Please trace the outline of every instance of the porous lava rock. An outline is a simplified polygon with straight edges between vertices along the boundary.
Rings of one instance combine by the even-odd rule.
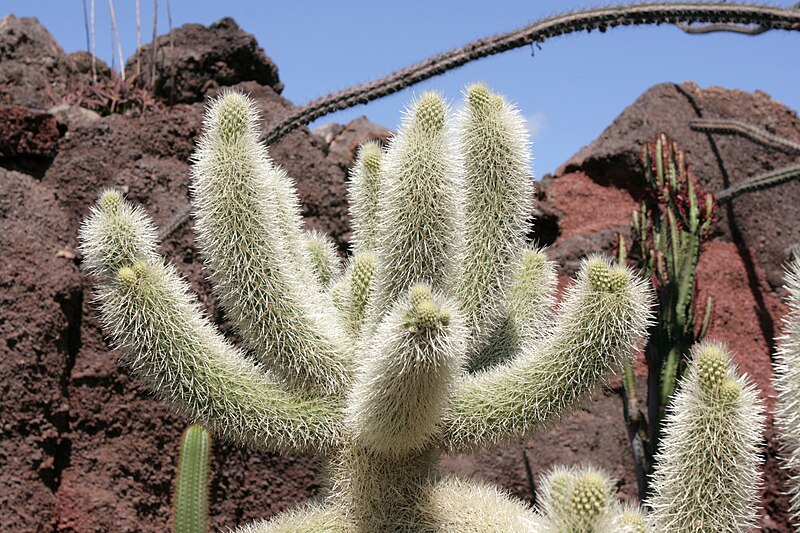
[[[157,37],[154,44],[146,45],[126,62],[126,70],[153,89],[155,95],[170,103],[190,103],[202,101],[208,91],[246,81],[254,81],[261,85],[268,86],[280,94],[284,86],[279,79],[277,67],[258,44],[252,35],[242,30],[232,18],[224,18],[207,27],[199,24],[187,24],[173,30],[168,34]]]

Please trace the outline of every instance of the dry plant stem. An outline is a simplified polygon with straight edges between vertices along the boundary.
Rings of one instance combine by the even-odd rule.
[[[136,58],[136,79],[138,80],[141,74],[141,23],[140,0],[136,0],[135,6],[136,26],[137,41]]]
[[[90,7],[91,39],[91,54],[92,80],[93,84],[97,84],[96,56],[96,45],[95,22],[95,0],[91,0]]]
[[[530,44],[543,42],[549,38],[579,31],[604,30],[619,26],[670,23],[693,23],[758,24],[770,30],[777,29],[792,31],[800,31],[800,12],[760,5],[717,3],[654,3],[648,4],[613,6],[566,13],[542,20],[520,29],[475,41],[459,48],[437,55],[385,77],[324,96],[300,107],[265,133],[262,139],[271,145],[287,133],[324,115],[383,97],[478,59]]]
[[[91,53],[90,35],[89,28],[88,14],[87,9],[86,0],[83,0],[82,2],[84,21],[86,40],[87,52]]]
[[[151,61],[150,84],[150,89],[154,91],[155,81],[156,63],[158,43],[157,38],[157,17],[158,5],[157,0],[153,0],[153,29],[152,38]]]
[[[109,0],[109,6],[112,28],[113,33],[116,41],[117,49],[120,65],[119,69],[122,80],[124,81],[126,77],[124,60],[118,28],[116,20],[115,10],[113,0]]]

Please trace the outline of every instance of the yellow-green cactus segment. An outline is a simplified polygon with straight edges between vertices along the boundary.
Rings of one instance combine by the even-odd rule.
[[[448,309],[453,305],[435,294],[412,305],[410,296],[397,302],[379,326],[368,344],[348,399],[347,422],[358,443],[375,452],[395,455],[418,451],[433,444],[433,438],[449,397],[451,385],[460,371],[462,362],[461,353],[464,334],[463,322]],[[422,293],[423,289],[416,287],[414,293]]]
[[[122,197],[116,190],[106,190],[100,197],[99,204],[101,209],[108,214],[113,215],[117,213],[122,203]]]
[[[756,524],[758,495],[761,482],[760,466],[762,462],[760,451],[764,427],[763,404],[750,381],[738,374],[724,346],[705,341],[693,348],[688,368],[668,409],[652,483],[653,491],[648,503],[652,510],[650,517],[654,531],[673,532],[694,531],[705,532],[730,531],[750,531]]]
[[[610,493],[607,479],[597,472],[589,470],[581,473],[573,484],[570,500],[571,513],[575,533],[592,533],[597,519],[609,504]]]
[[[414,124],[427,134],[438,134],[444,128],[445,122],[446,108],[444,102],[440,96],[435,93],[429,92],[422,95],[417,103],[415,111],[415,119]]]
[[[708,345],[698,352],[695,368],[700,385],[705,392],[711,393],[716,391],[728,374],[729,361],[727,357],[720,347],[716,345]]]
[[[207,533],[209,477],[209,469],[211,453],[211,438],[209,432],[200,425],[191,425],[184,432],[182,437],[173,500],[174,533]]]
[[[231,91],[225,93],[220,100],[218,112],[219,112],[219,121],[217,125],[218,134],[221,140],[226,143],[234,143],[247,134],[253,123],[251,105],[247,98],[242,94]]]
[[[139,276],[132,267],[122,267],[118,272],[117,277],[120,282],[127,286],[131,286],[136,283]]]
[[[650,292],[640,279],[631,277],[621,293],[597,291],[598,273],[609,279],[610,266],[603,259],[592,259],[584,265],[575,284],[564,299],[553,330],[541,343],[523,349],[517,357],[501,365],[468,376],[458,382],[442,426],[446,445],[458,450],[502,442],[536,431],[584,401],[589,391],[600,385],[625,360],[630,358],[638,342],[644,335],[650,316],[649,306]],[[603,290],[608,287],[601,281]]]
[[[265,147],[258,142],[258,115],[254,103],[243,94],[228,92],[211,102],[204,124],[204,132],[194,156],[191,187],[197,215],[196,232],[222,305],[256,358],[284,382],[289,389],[309,395],[335,395],[343,390],[350,377],[351,347],[346,340],[333,305],[317,278],[326,276],[324,270],[333,268],[337,259],[332,249],[324,253],[322,272],[314,273],[311,260],[304,249],[298,198],[291,179],[269,159]]]
[[[425,301],[433,299],[431,287],[423,283],[418,283],[411,288],[409,295],[409,302],[412,308],[415,308]]]
[[[360,332],[364,319],[369,301],[373,292],[374,286],[374,279],[377,266],[377,260],[374,254],[369,252],[365,252],[355,257],[351,274],[350,283],[350,291],[351,297],[349,315],[349,322],[352,324],[353,332]]]
[[[330,284],[331,280],[339,275],[341,271],[339,255],[338,255],[334,241],[327,235],[320,231],[313,230],[305,232],[305,250],[310,261],[312,271],[316,276],[321,286],[326,287]]]
[[[553,263],[547,261],[545,254],[540,250],[528,249],[522,255],[513,273],[505,306],[505,315],[491,333],[486,345],[477,356],[470,359],[469,371],[477,371],[514,358],[519,354],[523,346],[532,346],[549,334],[553,321],[553,306],[556,282],[556,275]]]
[[[383,154],[381,146],[376,141],[370,141],[360,146],[355,164],[350,174],[348,193],[350,204],[351,223],[353,231],[351,242],[353,247],[353,255],[357,256],[365,252],[374,252],[378,245],[379,203],[382,182],[381,177],[381,170]]]
[[[726,379],[720,385],[718,389],[718,395],[721,401],[725,404],[735,404],[739,399],[741,391],[741,386],[736,380]]]
[[[483,358],[481,352],[488,343],[493,332],[502,322],[508,297],[508,289],[515,265],[524,250],[531,214],[533,191],[533,182],[529,169],[528,137],[521,114],[500,97],[500,106],[492,104],[494,96],[484,84],[473,84],[465,90],[467,106],[458,116],[459,132],[458,143],[463,159],[463,233],[456,285],[456,294],[470,330],[467,349],[469,358],[475,361]]]
[[[412,106],[383,158],[381,166],[381,196],[379,206],[380,215],[376,255],[380,258],[376,280],[376,295],[369,322],[373,325],[389,310],[397,299],[406,295],[410,285],[419,282],[429,283],[435,290],[446,290],[451,281],[458,231],[458,203],[457,158],[453,144],[445,133],[446,106],[440,95],[426,92]]]

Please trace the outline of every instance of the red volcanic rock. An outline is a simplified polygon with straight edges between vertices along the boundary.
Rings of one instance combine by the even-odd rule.
[[[16,106],[1,106],[0,111],[0,158],[4,158],[20,156],[35,156],[51,158],[56,154],[59,135],[56,119],[51,114]]]
[[[126,62],[126,71],[132,75],[138,74],[139,80],[153,87],[154,94],[169,103],[190,103],[202,101],[208,91],[246,81],[254,81],[258,84],[271,87],[279,94],[284,87],[279,79],[277,67],[258,44],[252,35],[242,30],[232,18],[224,18],[207,27],[197,24],[186,24],[156,39],[157,54],[153,56],[153,43],[142,47],[138,59],[135,54]]]

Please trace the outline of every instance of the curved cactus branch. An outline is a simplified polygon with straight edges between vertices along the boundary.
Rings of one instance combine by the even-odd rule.
[[[711,133],[739,135],[765,147],[776,149],[788,154],[800,154],[800,144],[786,138],[771,133],[740,121],[728,119],[702,119],[690,121],[689,125],[692,130]]]
[[[474,41],[463,46],[434,56],[381,78],[328,94],[300,106],[261,135],[261,140],[270,146],[295,129],[328,114],[381,98],[476,60],[533,43],[540,43],[552,37],[583,31],[590,32],[595,29],[604,32],[610,27],[669,23],[756,24],[765,31],[770,30],[800,31],[800,11],[750,4],[704,3],[666,3],[612,6],[560,14],[538,21],[519,29]],[[173,217],[158,234],[159,241],[164,241],[187,222],[190,212],[188,206]]]
[[[719,204],[728,202],[745,193],[768,188],[782,184],[794,179],[800,178],[800,163],[795,164],[772,171],[760,174],[752,178],[745,180],[727,188],[715,195],[716,200]]]
[[[800,11],[750,4],[708,3],[667,3],[660,3],[613,6],[566,13],[538,21],[519,29],[474,41],[464,46],[439,54],[379,79],[338,91],[314,100],[298,108],[267,131],[261,138],[269,145],[295,129],[332,112],[342,110],[386,96],[475,60],[534,43],[540,43],[551,37],[582,31],[598,30],[602,32],[609,28],[621,26],[672,23],[755,24],[766,29],[800,31]]]
[[[676,25],[681,30],[688,34],[704,34],[722,32],[738,33],[744,35],[755,36],[769,31],[770,28],[761,25],[755,26],[745,26],[738,24],[710,24],[699,26],[693,26],[681,23]],[[799,2],[786,9],[800,9],[800,2]]]

